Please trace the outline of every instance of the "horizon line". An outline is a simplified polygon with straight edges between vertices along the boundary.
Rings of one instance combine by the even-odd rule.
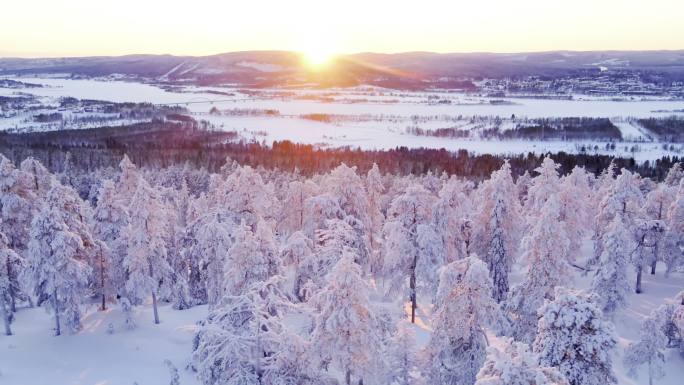
[[[674,52],[684,52],[684,47],[676,49],[606,49],[592,50],[564,49],[521,51],[442,51],[444,52],[415,50],[390,52],[366,51],[361,51],[349,53],[340,53],[333,55],[338,57],[364,55],[397,55],[418,54],[441,55],[503,55],[526,54],[563,53],[600,53],[604,52],[619,53],[643,53]],[[95,54],[89,55],[44,55],[40,54],[23,56],[22,54],[4,54],[0,52],[0,59],[32,60],[43,59],[101,58],[120,58],[136,56],[164,56],[177,57],[200,58],[232,54],[265,53],[279,53],[302,54],[302,51],[297,50],[275,49],[256,49],[252,50],[225,51],[216,53],[201,55],[195,55],[164,53],[137,53],[102,55]]]

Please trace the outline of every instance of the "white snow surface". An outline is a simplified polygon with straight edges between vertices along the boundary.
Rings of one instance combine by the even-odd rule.
[[[411,148],[443,148],[453,151],[464,149],[474,153],[488,153],[506,155],[530,152],[539,153],[564,151],[570,153],[585,152],[619,156],[634,157],[637,162],[657,159],[666,155],[682,155],[684,146],[677,144],[670,148],[648,138],[646,131],[636,125],[633,118],[670,116],[684,109],[684,100],[645,99],[616,101],[598,98],[576,97],[572,100],[560,100],[513,98],[504,99],[449,92],[408,92],[369,87],[318,90],[312,89],[273,89],[245,90],[233,87],[204,87],[188,86],[177,92],[168,91],[151,84],[127,81],[33,77],[21,77],[12,79],[42,84],[47,87],[20,90],[53,102],[63,96],[119,102],[148,102],[156,104],[176,104],[187,107],[195,119],[210,121],[222,129],[238,131],[243,138],[267,143],[284,140],[327,147],[349,146],[369,150],[391,149],[400,146]],[[573,117],[599,117],[610,118],[622,132],[625,141],[616,143],[616,149],[605,149],[605,142],[587,141],[537,141],[515,140],[505,141],[418,136],[406,133],[408,126],[416,126],[424,130],[443,128],[477,129],[479,124],[469,125],[467,120],[453,121],[457,117],[496,117],[510,119],[513,114],[518,118]],[[277,110],[280,116],[216,116],[208,113],[214,106],[221,111],[239,109],[262,110]],[[322,122],[303,119],[303,114],[330,114],[347,116],[353,119],[331,122]],[[27,116],[0,119],[0,130],[16,129]],[[0,88],[0,95],[14,95],[16,90]],[[504,120],[501,129],[506,129],[510,120]],[[436,100],[446,100],[452,104],[438,104]],[[418,118],[418,123],[411,122],[413,118]],[[216,94],[217,90],[229,95]]]
[[[132,385],[135,381],[140,385],[165,385],[169,383],[169,373],[163,362],[167,358],[179,369],[182,385],[199,385],[198,381],[186,366],[190,361],[193,334],[196,330],[196,322],[207,316],[207,306],[199,306],[186,310],[173,310],[169,304],[160,307],[161,324],[153,325],[151,305],[136,308],[137,329],[127,330],[124,325],[124,316],[116,306],[104,312],[98,311],[93,304],[83,321],[84,329],[75,335],[64,334],[58,337],[52,335],[53,319],[40,308],[20,309],[13,327],[14,335],[9,337],[0,334],[0,385]],[[613,361],[619,385],[643,385],[647,379],[645,368],[640,368],[638,380],[628,377],[622,363],[624,349],[639,337],[639,325],[652,311],[672,298],[684,288],[684,275],[678,272],[665,277],[660,264],[656,276],[644,274],[643,294],[629,294],[627,308],[617,312],[614,318],[618,339],[618,346],[615,350]],[[684,359],[676,349],[667,349],[665,375],[662,380],[656,381],[655,385],[679,385],[684,377]],[[430,337],[430,305],[418,307],[418,319],[414,327],[419,348],[425,347]],[[591,279],[576,273],[574,287],[587,288]],[[289,317],[284,321],[292,330],[301,329],[301,318]],[[379,302],[380,294],[371,295],[378,306],[395,309],[398,304]],[[488,332],[490,343],[497,345],[500,340]],[[583,252],[591,251],[590,242],[586,242]],[[114,326],[114,334],[108,334],[109,323]],[[407,303],[405,308],[407,317],[411,309]],[[635,278],[630,270],[630,279]]]

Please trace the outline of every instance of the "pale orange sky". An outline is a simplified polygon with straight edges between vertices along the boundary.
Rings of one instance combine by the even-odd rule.
[[[684,0],[490,0],[468,1],[403,0],[289,1],[170,0],[162,1],[136,0],[22,0],[4,2],[1,7],[0,38],[0,56],[66,56],[117,55],[137,53],[188,55],[203,55],[242,50],[270,50],[325,51],[331,53],[429,51],[440,52],[512,52],[558,50],[633,50],[684,49]]]

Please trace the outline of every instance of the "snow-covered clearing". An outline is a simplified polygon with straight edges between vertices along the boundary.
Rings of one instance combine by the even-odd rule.
[[[0,384],[15,385],[132,385],[135,381],[140,385],[168,385],[170,376],[163,360],[168,359],[179,369],[182,385],[199,384],[192,372],[186,369],[192,349],[192,339],[198,322],[207,316],[207,306],[199,306],[180,311],[172,309],[170,305],[160,306],[161,325],[153,325],[151,306],[146,306],[136,310],[137,329],[126,330],[123,313],[117,308],[111,308],[104,312],[97,311],[93,305],[84,320],[84,329],[74,335],[53,336],[53,318],[39,308],[21,309],[13,326],[15,335],[8,337],[0,334]],[[660,270],[655,276],[644,274],[644,293],[629,295],[627,308],[618,312],[614,318],[619,344],[613,360],[620,385],[642,385],[648,380],[643,367],[638,380],[629,378],[622,364],[622,354],[629,343],[638,339],[639,325],[652,311],[684,289],[684,277],[680,272],[667,277]],[[676,349],[667,349],[666,377],[655,383],[659,385],[678,385],[684,376],[684,359]],[[416,333],[417,345],[422,348],[427,344],[431,332],[428,306],[418,308],[417,321],[413,327]],[[587,287],[591,278],[577,275],[576,287]],[[289,318],[290,327],[300,328],[301,319]],[[501,341],[489,332],[490,344],[497,345]],[[407,302],[405,309],[407,317],[411,310]],[[108,332],[110,323],[115,331],[112,335]],[[376,303],[385,307],[392,304]]]
[[[22,309],[17,314],[17,319],[13,326],[15,335],[0,337],[0,383],[10,385],[131,385],[136,382],[140,385],[169,384],[169,372],[163,361],[168,358],[180,371],[182,384],[198,384],[193,374],[184,369],[189,360],[196,321],[206,317],[206,305],[178,312],[167,305],[160,307],[161,324],[153,325],[151,306],[141,307],[136,314],[137,328],[129,331],[124,324],[124,317],[118,307],[102,312],[92,307],[83,321],[83,330],[73,335],[53,336],[53,319],[41,308]],[[110,324],[113,328],[113,334],[109,334]]]

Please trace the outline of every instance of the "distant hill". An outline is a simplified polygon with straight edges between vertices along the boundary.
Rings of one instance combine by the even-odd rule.
[[[602,70],[634,71],[662,74],[675,80],[684,80],[684,50],[676,51],[611,51],[581,52],[561,51],[534,53],[445,53],[413,52],[393,54],[363,53],[340,56],[324,70],[314,72],[303,65],[300,54],[283,51],[257,51],[235,52],[208,56],[134,55],[111,57],[90,57],[38,59],[0,58],[0,75],[23,74],[49,74],[62,73],[77,76],[105,76],[117,74],[169,83],[186,83],[206,85],[229,83],[256,87],[313,84],[324,86],[341,86],[368,84],[398,88],[424,88],[426,84],[437,85],[443,83],[450,88],[468,88],[468,83],[460,80],[484,77],[497,78],[535,75],[549,77],[596,73]]]

